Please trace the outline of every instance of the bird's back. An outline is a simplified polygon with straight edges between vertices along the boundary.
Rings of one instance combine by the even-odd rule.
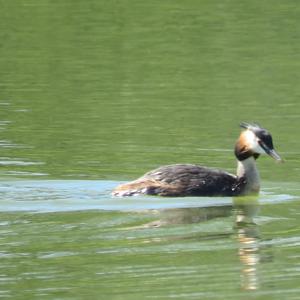
[[[209,168],[191,164],[174,164],[160,167],[147,173],[135,181],[120,186],[114,191],[114,195],[128,196],[136,194],[145,194],[167,196],[233,196],[239,194],[241,187],[236,177],[229,173],[217,169]]]

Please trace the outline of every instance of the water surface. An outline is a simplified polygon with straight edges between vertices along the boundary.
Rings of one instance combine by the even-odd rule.
[[[0,176],[0,297],[6,299],[248,299],[299,299],[299,162],[300,146],[298,137],[299,103],[299,17],[300,7],[297,1],[253,1],[246,3],[239,1],[126,1],[78,1],[16,0],[0,2]],[[262,191],[257,199],[207,198],[167,198],[149,197],[115,198],[110,195],[111,189],[121,182],[132,179],[159,165],[174,163],[198,163],[235,172],[236,164],[232,149],[239,132],[238,124],[242,121],[252,121],[260,123],[271,131],[276,149],[285,160],[285,164],[276,164],[270,158],[262,157],[258,160],[262,181]]]

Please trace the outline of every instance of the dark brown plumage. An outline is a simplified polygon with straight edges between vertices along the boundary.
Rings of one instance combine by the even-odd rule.
[[[135,181],[121,186],[115,191],[123,196],[131,196],[137,194],[142,194],[166,196],[223,196],[221,195],[234,196],[239,194],[245,182],[242,178],[237,181],[237,177],[231,174],[217,169],[213,169],[196,165],[188,164],[177,164],[173,165],[167,165],[151,171]]]

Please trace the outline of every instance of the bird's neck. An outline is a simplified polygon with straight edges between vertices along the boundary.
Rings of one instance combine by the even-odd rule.
[[[255,158],[251,156],[243,160],[238,160],[237,173],[237,175],[238,179],[242,178],[246,181],[245,189],[244,193],[248,194],[251,193],[258,193],[260,188],[260,178],[259,173],[256,166]]]

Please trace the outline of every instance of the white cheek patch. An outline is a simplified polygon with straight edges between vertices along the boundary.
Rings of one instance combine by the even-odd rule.
[[[250,150],[251,150],[256,153],[260,154],[264,154],[266,153],[263,148],[259,145],[258,140],[258,139],[254,133],[250,130],[246,130],[244,134],[245,134],[245,139],[248,146]]]

